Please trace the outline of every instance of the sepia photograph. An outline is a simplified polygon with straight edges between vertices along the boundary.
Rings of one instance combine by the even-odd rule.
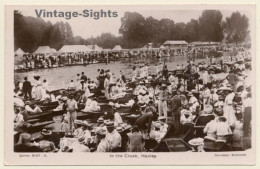
[[[34,156],[44,158],[66,155],[66,157],[91,156],[106,154],[110,160],[140,160],[154,160],[164,154],[164,158],[179,155],[193,157],[210,154],[211,158],[218,156],[220,161],[227,155],[226,163],[243,158],[255,157],[255,119],[255,34],[254,5],[241,5],[237,8],[230,5],[208,6],[195,5],[191,7],[169,5],[103,6],[56,6],[6,6],[6,14],[9,19],[6,48],[9,52],[7,68],[12,72],[6,88],[10,91],[8,103],[9,107],[5,121],[7,129],[5,135],[9,141],[11,154],[17,157],[30,156],[25,160],[38,161]],[[167,164],[180,163],[169,159]],[[102,165],[102,162],[96,163],[92,162],[88,164]],[[51,164],[63,164],[57,161]]]

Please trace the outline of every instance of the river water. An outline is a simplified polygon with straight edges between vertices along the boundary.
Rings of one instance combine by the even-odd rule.
[[[135,60],[126,58],[126,59],[118,61],[119,62],[111,62],[106,65],[105,63],[93,64],[92,64],[85,66],[82,65],[78,66],[68,66],[56,68],[44,69],[37,69],[32,71],[20,73],[15,73],[14,75],[14,79],[16,83],[19,82],[17,81],[22,82],[24,77],[28,77],[29,82],[34,82],[33,76],[41,76],[40,80],[42,80],[46,79],[49,84],[50,90],[52,90],[59,89],[64,87],[64,84],[67,84],[72,80],[76,81],[76,78],[77,74],[81,74],[81,72],[85,72],[85,74],[88,78],[95,79],[97,75],[97,70],[99,69],[103,69],[105,70],[110,69],[111,72],[115,74],[116,77],[120,76],[119,75],[120,70],[122,70],[124,74],[127,78],[131,76],[132,68],[134,64]],[[162,66],[164,62],[168,67],[169,70],[173,70],[178,65],[176,64],[182,65],[182,64],[186,65],[187,63],[188,57],[184,56],[176,56],[172,57],[167,57],[156,59],[150,59],[145,61],[148,63],[155,64],[161,63],[161,67]],[[201,59],[196,59],[195,63],[201,61]]]

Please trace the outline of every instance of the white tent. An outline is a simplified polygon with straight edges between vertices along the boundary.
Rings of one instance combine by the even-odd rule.
[[[113,51],[121,51],[122,49],[120,45],[116,45],[112,50]]]
[[[38,49],[33,53],[36,54],[52,54],[53,52],[53,50],[48,46],[39,46]]]
[[[18,48],[15,52],[16,55],[24,55],[26,53],[20,48]]]
[[[91,50],[87,47],[84,45],[65,45],[57,52],[62,53],[71,53],[86,52],[90,52]]]
[[[103,49],[97,45],[86,45],[86,47],[87,47],[92,51],[102,51]]]

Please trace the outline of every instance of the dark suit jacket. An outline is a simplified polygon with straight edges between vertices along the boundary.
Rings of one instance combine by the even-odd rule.
[[[25,81],[23,84],[23,89],[21,90],[26,91],[30,91],[32,87],[30,82],[29,81]]]

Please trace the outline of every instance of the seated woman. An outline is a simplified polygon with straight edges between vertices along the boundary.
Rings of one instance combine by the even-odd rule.
[[[232,133],[232,132],[228,123],[227,124],[227,119],[224,117],[219,117],[219,122],[217,126],[217,130],[216,135],[217,133],[217,138],[216,142],[222,142],[226,143],[228,139],[228,138]]]
[[[100,109],[100,105],[99,107],[97,100],[96,102],[96,98],[90,97],[89,97],[86,102],[85,107],[82,111],[85,112],[90,112],[99,111]],[[91,99],[92,98],[94,99]]]
[[[25,111],[29,114],[33,114],[42,113],[42,111],[36,104],[33,109],[32,107],[34,105],[29,101],[26,101],[25,104]]]

